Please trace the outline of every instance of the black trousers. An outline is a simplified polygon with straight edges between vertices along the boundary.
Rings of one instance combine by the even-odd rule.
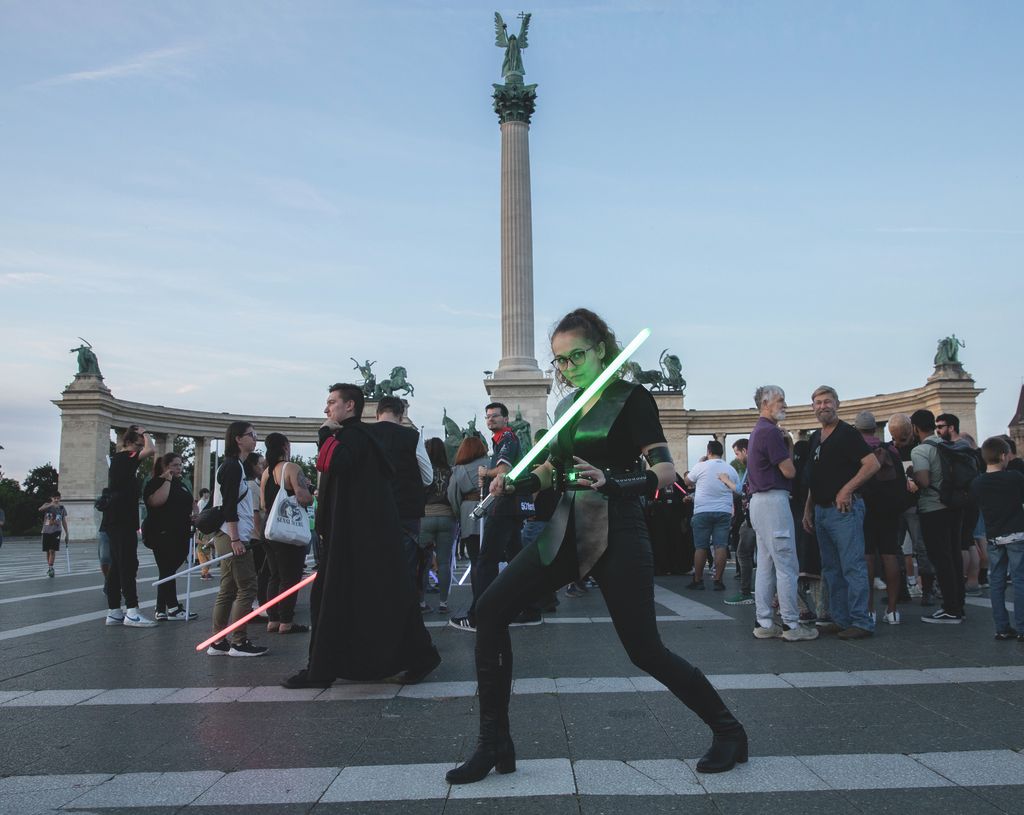
[[[950,614],[962,615],[964,610],[965,590],[961,540],[962,512],[947,508],[930,512],[919,513],[923,538],[928,558],[932,565],[942,594],[942,608]]]
[[[510,563],[521,551],[521,536],[522,518],[507,516],[487,517],[483,522],[483,531],[480,540],[479,550],[471,572],[473,600],[467,615],[472,623],[476,618],[476,610],[479,599],[499,574],[499,563],[503,561]]]
[[[186,559],[188,554],[189,542],[188,536],[165,534],[157,537],[152,548],[157,565],[160,578],[168,577],[174,574]],[[165,611],[180,605],[176,593],[176,581],[170,581],[157,587],[157,594],[156,611]]]
[[[120,609],[122,595],[126,608],[138,608],[138,600],[136,580],[138,568],[137,550],[138,546],[137,529],[125,529],[114,526],[105,530],[110,542],[111,563],[105,581],[105,590],[109,609]]]
[[[591,571],[604,597],[617,634],[633,664],[655,678],[692,709],[698,704],[695,694],[707,684],[700,672],[692,665],[666,648],[660,638],[655,619],[653,556],[642,510],[638,500],[609,502],[609,546]],[[571,525],[566,539],[552,563],[546,566],[541,563],[536,543],[531,543],[503,570],[480,597],[476,617],[476,655],[478,668],[496,663],[511,667],[511,644],[508,625],[533,599],[579,578],[573,531]]]
[[[265,567],[269,575],[266,589],[267,599],[272,599],[296,584],[301,580],[305,561],[305,547],[264,539],[263,546],[265,553]],[[298,596],[297,592],[268,609],[266,613],[270,621],[288,624],[292,623]]]

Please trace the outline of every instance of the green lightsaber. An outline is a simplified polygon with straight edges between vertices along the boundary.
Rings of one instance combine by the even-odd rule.
[[[595,380],[552,426],[544,437],[532,447],[526,455],[506,474],[505,478],[513,480],[523,473],[543,450],[556,439],[558,434],[607,383],[619,369],[649,337],[652,332],[646,327],[628,344],[598,376]],[[495,499],[494,495],[488,494],[474,509],[471,514],[473,518],[481,518],[493,503]]]

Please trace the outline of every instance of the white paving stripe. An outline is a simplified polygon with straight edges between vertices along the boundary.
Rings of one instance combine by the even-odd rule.
[[[1024,756],[1012,749],[908,754],[851,754],[787,756],[752,756],[749,762],[728,773],[707,776],[695,772],[696,759],[596,760],[559,758],[517,761],[517,772],[506,775],[491,774],[477,784],[451,787],[444,782],[444,773],[453,763],[245,770],[229,773],[211,771],[35,776],[14,776],[0,779],[0,811],[26,813],[64,806],[76,809],[229,805],[238,806],[443,799],[516,798],[528,796],[651,796],[942,788],[1024,785]]]
[[[101,620],[107,615],[107,609],[99,610],[43,622],[0,632],[0,641],[8,640],[32,635],[91,621]],[[191,598],[199,597],[217,593],[219,589],[215,587],[191,592]],[[151,600],[139,604],[139,609],[147,609],[155,607],[157,601]]]
[[[476,681],[429,682],[408,686],[395,682],[365,683],[339,683],[326,690],[312,689],[287,690],[278,686],[181,688],[134,688],[114,689],[0,690],[0,707],[63,707],[77,705],[130,705],[253,702],[308,702],[378,700],[396,697],[435,700],[476,696]],[[708,679],[718,690],[776,690],[868,686],[921,685],[1024,681],[1024,665],[1009,666],[932,668],[919,670],[873,670],[842,672],[795,672],[776,674],[735,674],[709,675]],[[513,695],[549,694],[634,693],[668,692],[665,687],[648,675],[631,677],[514,678]]]
[[[733,620],[729,616],[702,603],[671,591],[655,583],[654,590],[654,598],[656,603],[670,610],[681,617],[693,620]]]
[[[984,608],[991,609],[991,602],[989,598],[983,597],[965,597],[965,604]],[[1012,615],[1015,609],[1014,602],[1009,599],[1013,596],[1013,591],[1011,586],[1007,586],[1006,598],[1004,604],[1008,612]]]

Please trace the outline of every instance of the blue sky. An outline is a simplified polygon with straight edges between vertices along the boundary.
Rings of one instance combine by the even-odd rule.
[[[78,335],[94,343],[107,383],[120,398],[206,410],[317,415],[328,383],[356,376],[349,356],[406,366],[417,390],[410,413],[430,433],[439,432],[442,406],[463,423],[486,403],[481,374],[499,358],[499,129],[489,98],[503,55],[493,44],[493,5],[471,2],[7,2],[0,3],[0,313],[5,341],[0,359],[0,465],[13,477],[59,455],[59,414],[49,403],[72,378]],[[850,398],[923,385],[939,338],[953,332],[968,342],[960,357],[986,393],[979,400],[979,433],[1005,432],[1024,374],[1018,349],[1024,249],[1023,5],[1015,2],[648,2],[536,2],[524,63],[539,96],[531,131],[538,357],[547,359],[546,331],[561,314],[579,304],[597,309],[624,336],[648,324],[655,335],[638,360],[649,368],[666,345],[683,359],[688,408],[745,407],[756,384],[776,380],[796,403],[824,380]]]

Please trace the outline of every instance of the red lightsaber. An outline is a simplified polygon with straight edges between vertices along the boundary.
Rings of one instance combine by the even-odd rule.
[[[200,652],[206,649],[214,642],[218,641],[257,616],[265,610],[275,605],[287,597],[298,592],[304,587],[312,583],[317,575],[317,571],[313,573],[283,592],[252,611],[227,627],[196,646],[196,651]]]

